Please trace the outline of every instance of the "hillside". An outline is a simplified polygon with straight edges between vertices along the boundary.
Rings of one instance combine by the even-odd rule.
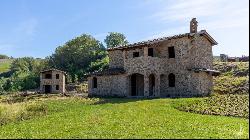
[[[215,62],[214,65],[214,69],[221,71],[221,75],[217,77],[214,78],[214,92],[220,94],[249,94],[249,62]]]
[[[175,106],[178,109],[182,111],[191,112],[202,114],[217,115],[229,116],[249,118],[249,62],[235,62],[231,63],[221,62],[214,62],[214,69],[221,71],[221,75],[217,77],[214,77],[214,85],[213,92],[211,97],[201,98],[203,99],[189,101],[185,101]]]
[[[10,66],[12,61],[14,60],[10,59],[0,59],[0,73],[6,72],[9,71]]]

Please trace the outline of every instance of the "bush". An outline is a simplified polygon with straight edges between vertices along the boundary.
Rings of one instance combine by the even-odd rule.
[[[0,125],[3,125],[12,122],[20,121],[25,120],[31,119],[38,116],[42,116],[47,114],[48,110],[48,108],[46,104],[37,102],[27,102],[23,103],[7,104],[0,104]]]

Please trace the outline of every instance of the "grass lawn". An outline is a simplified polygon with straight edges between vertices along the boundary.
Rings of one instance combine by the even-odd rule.
[[[3,60],[0,59],[0,73],[9,71],[12,60],[5,60],[7,59]]]
[[[46,103],[48,106],[48,114],[46,115],[23,121],[13,122],[0,126],[0,138],[249,138],[249,119],[221,116],[204,115],[178,111],[174,106],[179,103],[187,101],[197,100],[197,98],[179,99],[154,99],[150,100],[130,99],[85,99],[66,98],[62,99],[50,99],[41,101]]]

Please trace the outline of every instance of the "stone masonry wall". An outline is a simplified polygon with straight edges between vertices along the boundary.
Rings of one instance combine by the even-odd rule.
[[[41,92],[45,92],[44,85],[51,85],[52,87],[52,88],[51,92],[54,93],[64,93],[65,91],[65,75],[63,73],[56,71],[51,71],[53,72],[49,72],[41,73],[40,76],[40,90]],[[52,75],[52,79],[46,79],[44,78],[46,73],[51,73]],[[56,79],[56,74],[59,74],[59,79]],[[56,85],[59,85],[59,90],[56,90]]]
[[[138,48],[129,50],[119,50],[109,51],[110,61],[110,67],[122,67],[126,70],[126,74],[121,75],[109,76],[99,76],[98,89],[93,89],[89,86],[90,90],[90,94],[107,95],[122,95],[130,96],[130,91],[129,82],[130,84],[129,76],[136,73],[144,75],[144,96],[149,96],[149,75],[154,73],[155,79],[155,92],[153,96],[163,97],[186,96],[197,96],[206,95],[210,93],[212,88],[212,76],[207,73],[203,72],[196,73],[188,70],[190,68],[194,68],[196,67],[212,69],[212,46],[210,42],[204,37],[197,34],[192,38],[190,37],[185,37],[174,39],[169,40],[147,46],[142,48]],[[175,76],[175,87],[168,87],[168,75],[172,72]],[[168,47],[171,47],[174,46],[175,52],[175,58],[169,58],[168,53]],[[148,56],[148,47],[153,47],[154,49],[155,57]],[[140,57],[133,58],[133,52],[137,51],[140,53]],[[93,84],[89,78],[89,85]]]
[[[127,96],[128,91],[127,91],[128,83],[127,76],[125,75],[111,75],[107,76],[94,76],[88,77],[88,86],[89,96],[95,96],[93,95],[104,96],[120,96],[122,97]],[[97,88],[93,88],[93,77],[96,77],[97,79]]]
[[[122,68],[124,66],[123,53],[121,50],[116,50],[112,51],[109,51],[109,67],[112,68]]]

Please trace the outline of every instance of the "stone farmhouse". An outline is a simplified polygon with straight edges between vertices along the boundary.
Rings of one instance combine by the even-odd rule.
[[[40,73],[40,92],[43,93],[64,93],[65,91],[65,82],[66,72],[55,69],[48,69],[50,70],[45,70],[41,72]]]
[[[108,52],[110,61],[108,69],[91,73],[88,77],[88,86],[89,96],[114,96],[129,97],[133,96],[156,97],[182,97],[205,96],[211,93],[213,84],[212,82],[213,76],[219,75],[218,71],[213,70],[213,64],[212,46],[219,44],[204,30],[198,31],[197,30],[198,23],[194,17],[190,23],[190,32],[173,36],[160,38],[112,48],[108,48]]]

